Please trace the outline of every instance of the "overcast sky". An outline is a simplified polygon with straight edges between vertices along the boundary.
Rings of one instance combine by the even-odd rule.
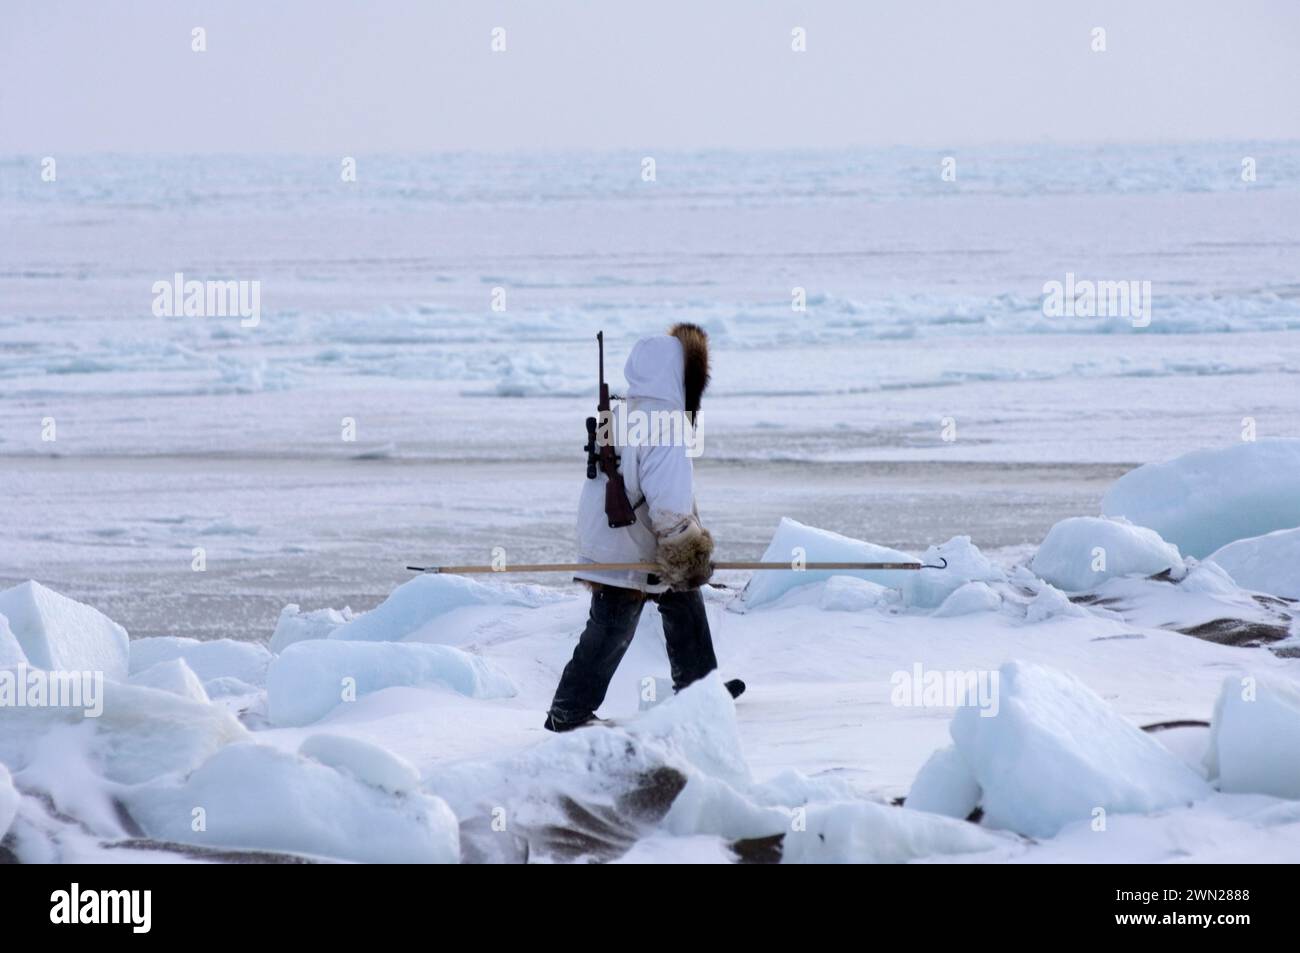
[[[0,152],[111,151],[364,153],[448,149],[782,147],[906,144],[937,147],[995,142],[1300,138],[1300,0],[1022,0],[818,0],[801,4],[761,0],[514,0],[507,2],[436,0],[207,0],[6,0],[0,25]],[[791,52],[792,28],[807,29],[807,52]],[[193,27],[206,28],[207,53],[190,50]],[[505,28],[506,52],[490,51],[493,27]],[[1105,28],[1107,52],[1091,51],[1093,27]]]

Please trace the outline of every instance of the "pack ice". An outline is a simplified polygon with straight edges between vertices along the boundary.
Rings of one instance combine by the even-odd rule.
[[[1065,591],[1078,592],[1092,589],[1111,578],[1132,575],[1151,576],[1166,571],[1179,578],[1187,571],[1177,547],[1166,542],[1152,529],[1134,525],[1126,520],[1075,516],[1056,523],[1041,543],[1030,564],[1032,571],[1042,579]]]
[[[987,708],[968,706],[958,709],[950,728],[955,750],[930,761],[919,775],[909,799],[927,808],[958,813],[973,809],[972,794],[977,790],[987,823],[1033,837],[1052,837],[1069,824],[1087,823],[1107,812],[1147,813],[1189,804],[1212,793],[1205,781],[1159,743],[1113,711],[1099,696],[1073,676],[1042,666],[1011,661],[999,669],[998,708],[991,716]]]
[[[0,615],[4,616],[12,634],[30,664],[44,670],[85,671],[103,672],[106,678],[123,680],[128,672],[128,637],[125,629],[93,608],[65,597],[34,581],[29,581],[0,592]],[[0,634],[0,657],[13,655],[12,647],[5,649],[6,638]]]
[[[1103,497],[1102,514],[1122,518],[1156,531],[1163,539],[1176,545],[1183,554],[1202,558],[1233,541],[1300,526],[1300,439],[1272,439],[1241,443],[1225,448],[1192,452],[1167,462],[1146,464],[1121,476]]]
[[[1300,528],[1275,531],[1261,536],[1237,540],[1218,549],[1208,559],[1223,568],[1237,584],[1247,589],[1300,601]]]

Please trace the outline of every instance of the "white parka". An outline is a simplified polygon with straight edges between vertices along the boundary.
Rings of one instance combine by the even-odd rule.
[[[640,339],[629,354],[624,371],[628,387],[624,402],[613,405],[613,434],[630,503],[634,506],[637,521],[628,527],[610,528],[604,508],[607,477],[599,471],[595,480],[585,480],[578,508],[577,535],[580,562],[655,562],[659,538],[676,534],[692,522],[697,523],[693,484],[693,466],[684,441],[655,445],[651,428],[631,429],[628,437],[639,442],[630,446],[617,443],[630,412],[673,411],[685,417],[684,358],[682,342],[672,335],[659,335]],[[663,584],[650,585],[646,572],[597,571],[575,573],[575,578],[656,593],[668,588]],[[678,433],[686,434],[684,421]]]

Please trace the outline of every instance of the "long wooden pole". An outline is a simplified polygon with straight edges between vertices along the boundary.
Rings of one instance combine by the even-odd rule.
[[[502,568],[485,565],[436,566],[430,567],[406,566],[408,570],[421,573],[436,574],[541,573],[595,571],[623,571],[658,572],[658,566],[653,563],[551,563],[508,565]],[[911,563],[887,562],[809,562],[797,565],[787,562],[730,561],[713,563],[716,570],[851,570],[919,570],[925,568],[944,568],[939,566],[928,566],[919,562]]]

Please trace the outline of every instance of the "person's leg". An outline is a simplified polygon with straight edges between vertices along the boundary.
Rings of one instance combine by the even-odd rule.
[[[674,690],[680,690],[717,668],[717,664],[704,602],[699,589],[682,592],[667,591],[656,597],[662,619]]]
[[[634,635],[645,597],[641,591],[605,585],[594,585],[588,622],[571,659],[565,667],[551,705],[546,724],[551,730],[560,730],[589,720],[604,700],[609,684]]]

